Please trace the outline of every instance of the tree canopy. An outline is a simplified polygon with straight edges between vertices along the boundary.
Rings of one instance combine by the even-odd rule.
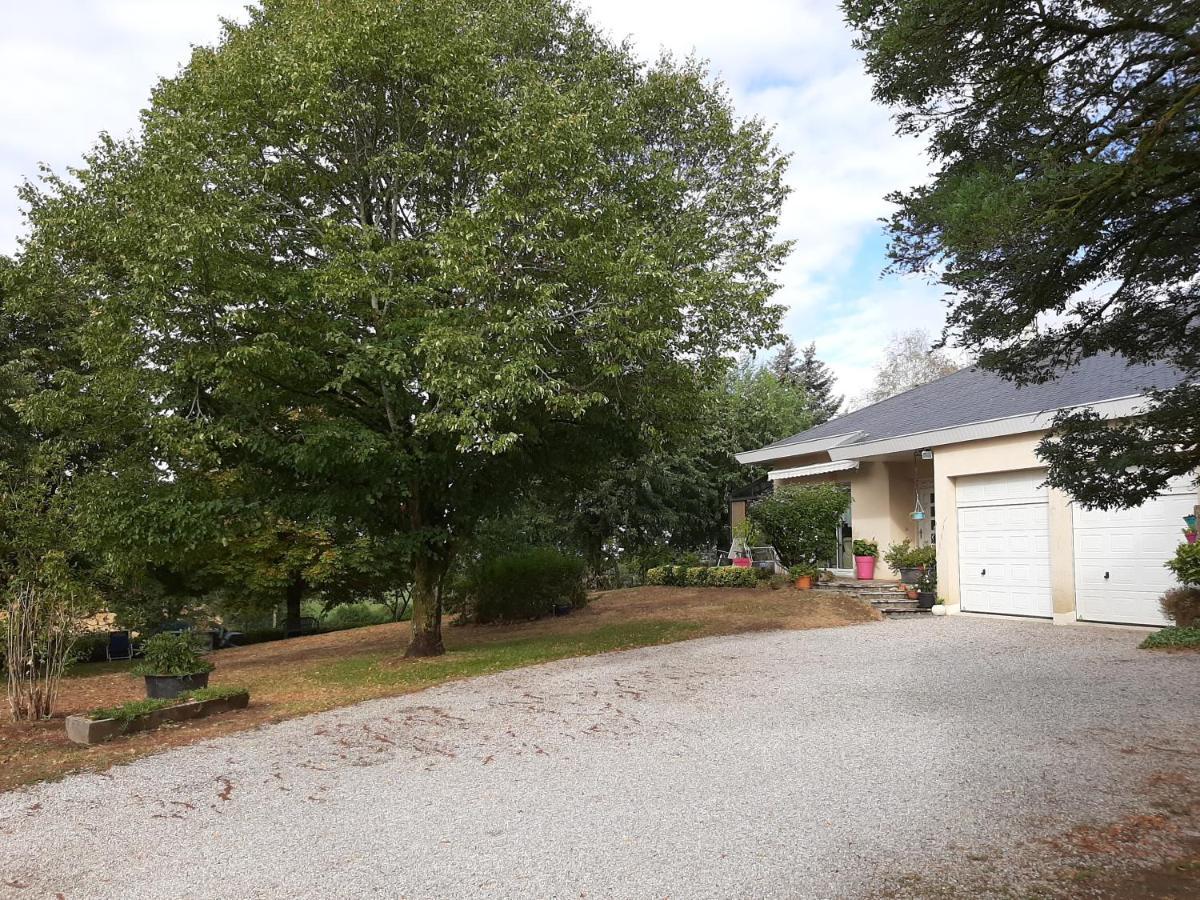
[[[691,429],[706,392],[723,377],[730,355],[771,343],[778,323],[773,277],[788,249],[773,234],[784,195],[783,160],[762,122],[741,119],[700,62],[663,59],[647,67],[559,0],[340,0],[265,0],[244,25],[229,22],[218,46],[197,48],[183,72],[158,84],[135,140],[101,140],[74,182],[52,179],[30,195],[32,234],[15,265],[23,271],[54,273],[24,299],[43,310],[66,304],[78,325],[82,364],[53,376],[38,409],[104,431],[111,456],[91,492],[117,527],[136,523],[148,547],[199,548],[247,511],[263,522],[300,522],[402,553],[414,584],[412,654],[441,653],[440,589],[449,565],[480,519],[509,507],[532,478],[590,477],[599,462],[651,453]],[[309,569],[320,540],[290,561]]]
[[[892,335],[885,349],[884,359],[876,366],[874,385],[856,401],[859,407],[879,402],[952,373],[962,368],[962,363],[946,350],[934,347],[934,341],[927,331],[915,329]]]
[[[1174,389],[1154,394],[1145,414],[1112,427],[1091,414],[1060,415],[1057,436],[1044,442],[1040,451],[1050,464],[1049,481],[1093,506],[1135,505],[1200,463],[1200,296],[1200,48],[1200,18],[1193,0],[1108,2],[1092,0],[1028,0],[1000,5],[970,0],[846,0],[842,3],[874,80],[876,98],[897,108],[901,132],[926,135],[937,168],[930,182],[891,196],[899,208],[891,220],[893,261],[900,270],[935,274],[950,291],[949,337],[979,356],[981,364],[1019,382],[1044,382],[1089,355],[1114,351],[1135,362],[1168,360],[1191,377]]]
[[[770,370],[781,382],[801,389],[807,396],[812,416],[812,425],[819,425],[837,415],[842,406],[844,398],[834,393],[836,378],[826,363],[817,358],[815,343],[811,342],[800,352],[791,339],[787,339],[771,360]]]

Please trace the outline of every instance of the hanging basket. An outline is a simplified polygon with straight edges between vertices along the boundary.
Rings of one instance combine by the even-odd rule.
[[[922,510],[916,510],[910,514],[911,519],[919,521],[926,519],[926,513]]]

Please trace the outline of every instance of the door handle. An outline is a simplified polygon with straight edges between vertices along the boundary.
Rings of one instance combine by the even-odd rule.
[[[986,576],[986,569],[982,569],[984,570],[981,570],[981,577],[984,576]]]
[[[1104,575],[1104,579],[1107,580],[1110,578],[1110,574],[1107,570]]]

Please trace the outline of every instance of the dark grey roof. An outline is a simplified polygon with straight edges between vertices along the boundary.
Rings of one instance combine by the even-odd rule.
[[[1142,394],[1154,388],[1168,389],[1182,382],[1186,376],[1168,363],[1130,365],[1123,357],[1102,354],[1091,357],[1050,383],[1020,387],[990,372],[972,366],[872,405],[841,416],[813,428],[767,446],[777,447],[855,432],[864,432],[862,442],[1087,404]]]

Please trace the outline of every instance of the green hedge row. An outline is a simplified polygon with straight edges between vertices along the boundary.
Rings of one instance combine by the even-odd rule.
[[[651,585],[706,587],[754,587],[770,577],[766,569],[754,568],[742,568],[733,566],[705,567],[668,565],[648,569],[646,576],[646,582]]]

